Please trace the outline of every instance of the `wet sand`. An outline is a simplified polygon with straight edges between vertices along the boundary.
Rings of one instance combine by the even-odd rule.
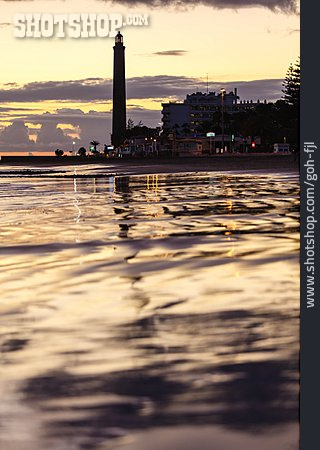
[[[0,171],[4,174],[8,166],[18,168],[28,168],[32,167],[47,168],[60,166],[103,165],[111,172],[118,175],[125,174],[146,174],[188,172],[218,171],[232,171],[249,172],[258,170],[268,173],[291,172],[299,172],[298,161],[294,161],[294,155],[259,154],[242,154],[240,155],[227,155],[210,157],[192,158],[170,158],[166,159],[160,158],[155,160],[147,159],[118,159],[96,158],[62,157],[64,158],[46,157],[2,157],[0,165]]]
[[[260,171],[219,173],[206,164],[205,172],[156,175],[113,176],[114,166],[96,165],[49,167],[6,167],[8,175],[0,176],[0,203],[1,265],[1,307],[0,311],[2,360],[0,390],[1,449],[23,450],[297,450],[299,443],[298,403],[299,394],[299,180],[296,172],[264,173]],[[193,169],[181,162],[172,169]],[[129,170],[141,170],[138,164]]]

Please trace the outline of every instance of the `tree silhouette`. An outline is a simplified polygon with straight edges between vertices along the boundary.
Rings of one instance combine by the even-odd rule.
[[[184,136],[189,136],[191,133],[191,128],[189,124],[190,123],[183,123],[182,127],[181,128],[182,132]]]
[[[159,134],[159,128],[150,128],[144,125],[140,126],[139,125],[134,125],[133,128],[127,128],[126,133],[126,138],[128,139],[136,137],[157,137]]]
[[[127,124],[127,130],[131,130],[133,129],[135,125],[133,120],[130,118],[129,117]]]
[[[77,154],[82,157],[86,157],[86,149],[84,147],[80,147],[77,153]]]
[[[59,157],[63,156],[64,152],[63,150],[57,149],[55,150],[55,154],[58,158]]]
[[[300,59],[298,58],[294,65],[291,63],[287,71],[286,76],[283,83],[283,89],[282,91],[284,94],[283,98],[286,103],[296,108],[298,108],[300,104]]]

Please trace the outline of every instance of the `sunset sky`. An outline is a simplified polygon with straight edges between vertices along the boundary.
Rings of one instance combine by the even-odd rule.
[[[0,151],[53,151],[58,147],[68,150],[72,150],[72,141],[76,139],[76,147],[83,145],[88,148],[89,141],[95,139],[102,143],[110,143],[112,96],[113,38],[101,38],[79,39],[63,38],[19,39],[13,37],[12,15],[16,13],[114,13],[148,13],[150,22],[149,26],[124,27],[122,31],[126,48],[127,103],[127,118],[131,117],[136,123],[140,120],[150,126],[157,126],[161,120],[161,102],[171,100],[182,100],[186,94],[206,89],[208,73],[209,90],[219,90],[222,86],[229,90],[237,87],[241,99],[275,100],[281,97],[281,84],[290,63],[295,61],[299,54],[299,13],[297,4],[290,0],[206,0],[194,3],[190,0],[179,0],[179,6],[174,6],[174,2],[155,0],[116,2],[72,0],[60,1],[0,1],[1,15],[0,31],[1,45],[0,50],[2,69],[0,76]]]

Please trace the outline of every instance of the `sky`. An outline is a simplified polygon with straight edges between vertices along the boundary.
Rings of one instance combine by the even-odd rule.
[[[83,146],[88,149],[91,140],[109,144],[111,128],[113,52],[114,38],[22,38],[13,37],[13,15],[17,13],[52,13],[56,14],[93,13],[148,14],[149,26],[126,26],[121,29],[126,47],[127,117],[150,126],[158,126],[161,122],[161,102],[180,101],[189,93],[207,90],[207,78],[210,91],[219,91],[222,86],[228,91],[237,87],[240,99],[274,101],[281,98],[282,82],[290,63],[294,63],[299,55],[299,5],[293,0],[169,0],[127,0],[122,2],[71,0],[0,1],[0,56],[3,69],[0,74],[0,152],[20,152],[53,151],[59,147],[67,151]]]

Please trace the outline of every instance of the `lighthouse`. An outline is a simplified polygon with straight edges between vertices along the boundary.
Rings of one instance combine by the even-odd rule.
[[[112,133],[111,140],[114,147],[118,147],[125,141],[126,125],[126,97],[125,74],[125,47],[123,44],[123,36],[119,31],[115,38],[114,53],[113,87],[113,105],[112,128]]]

